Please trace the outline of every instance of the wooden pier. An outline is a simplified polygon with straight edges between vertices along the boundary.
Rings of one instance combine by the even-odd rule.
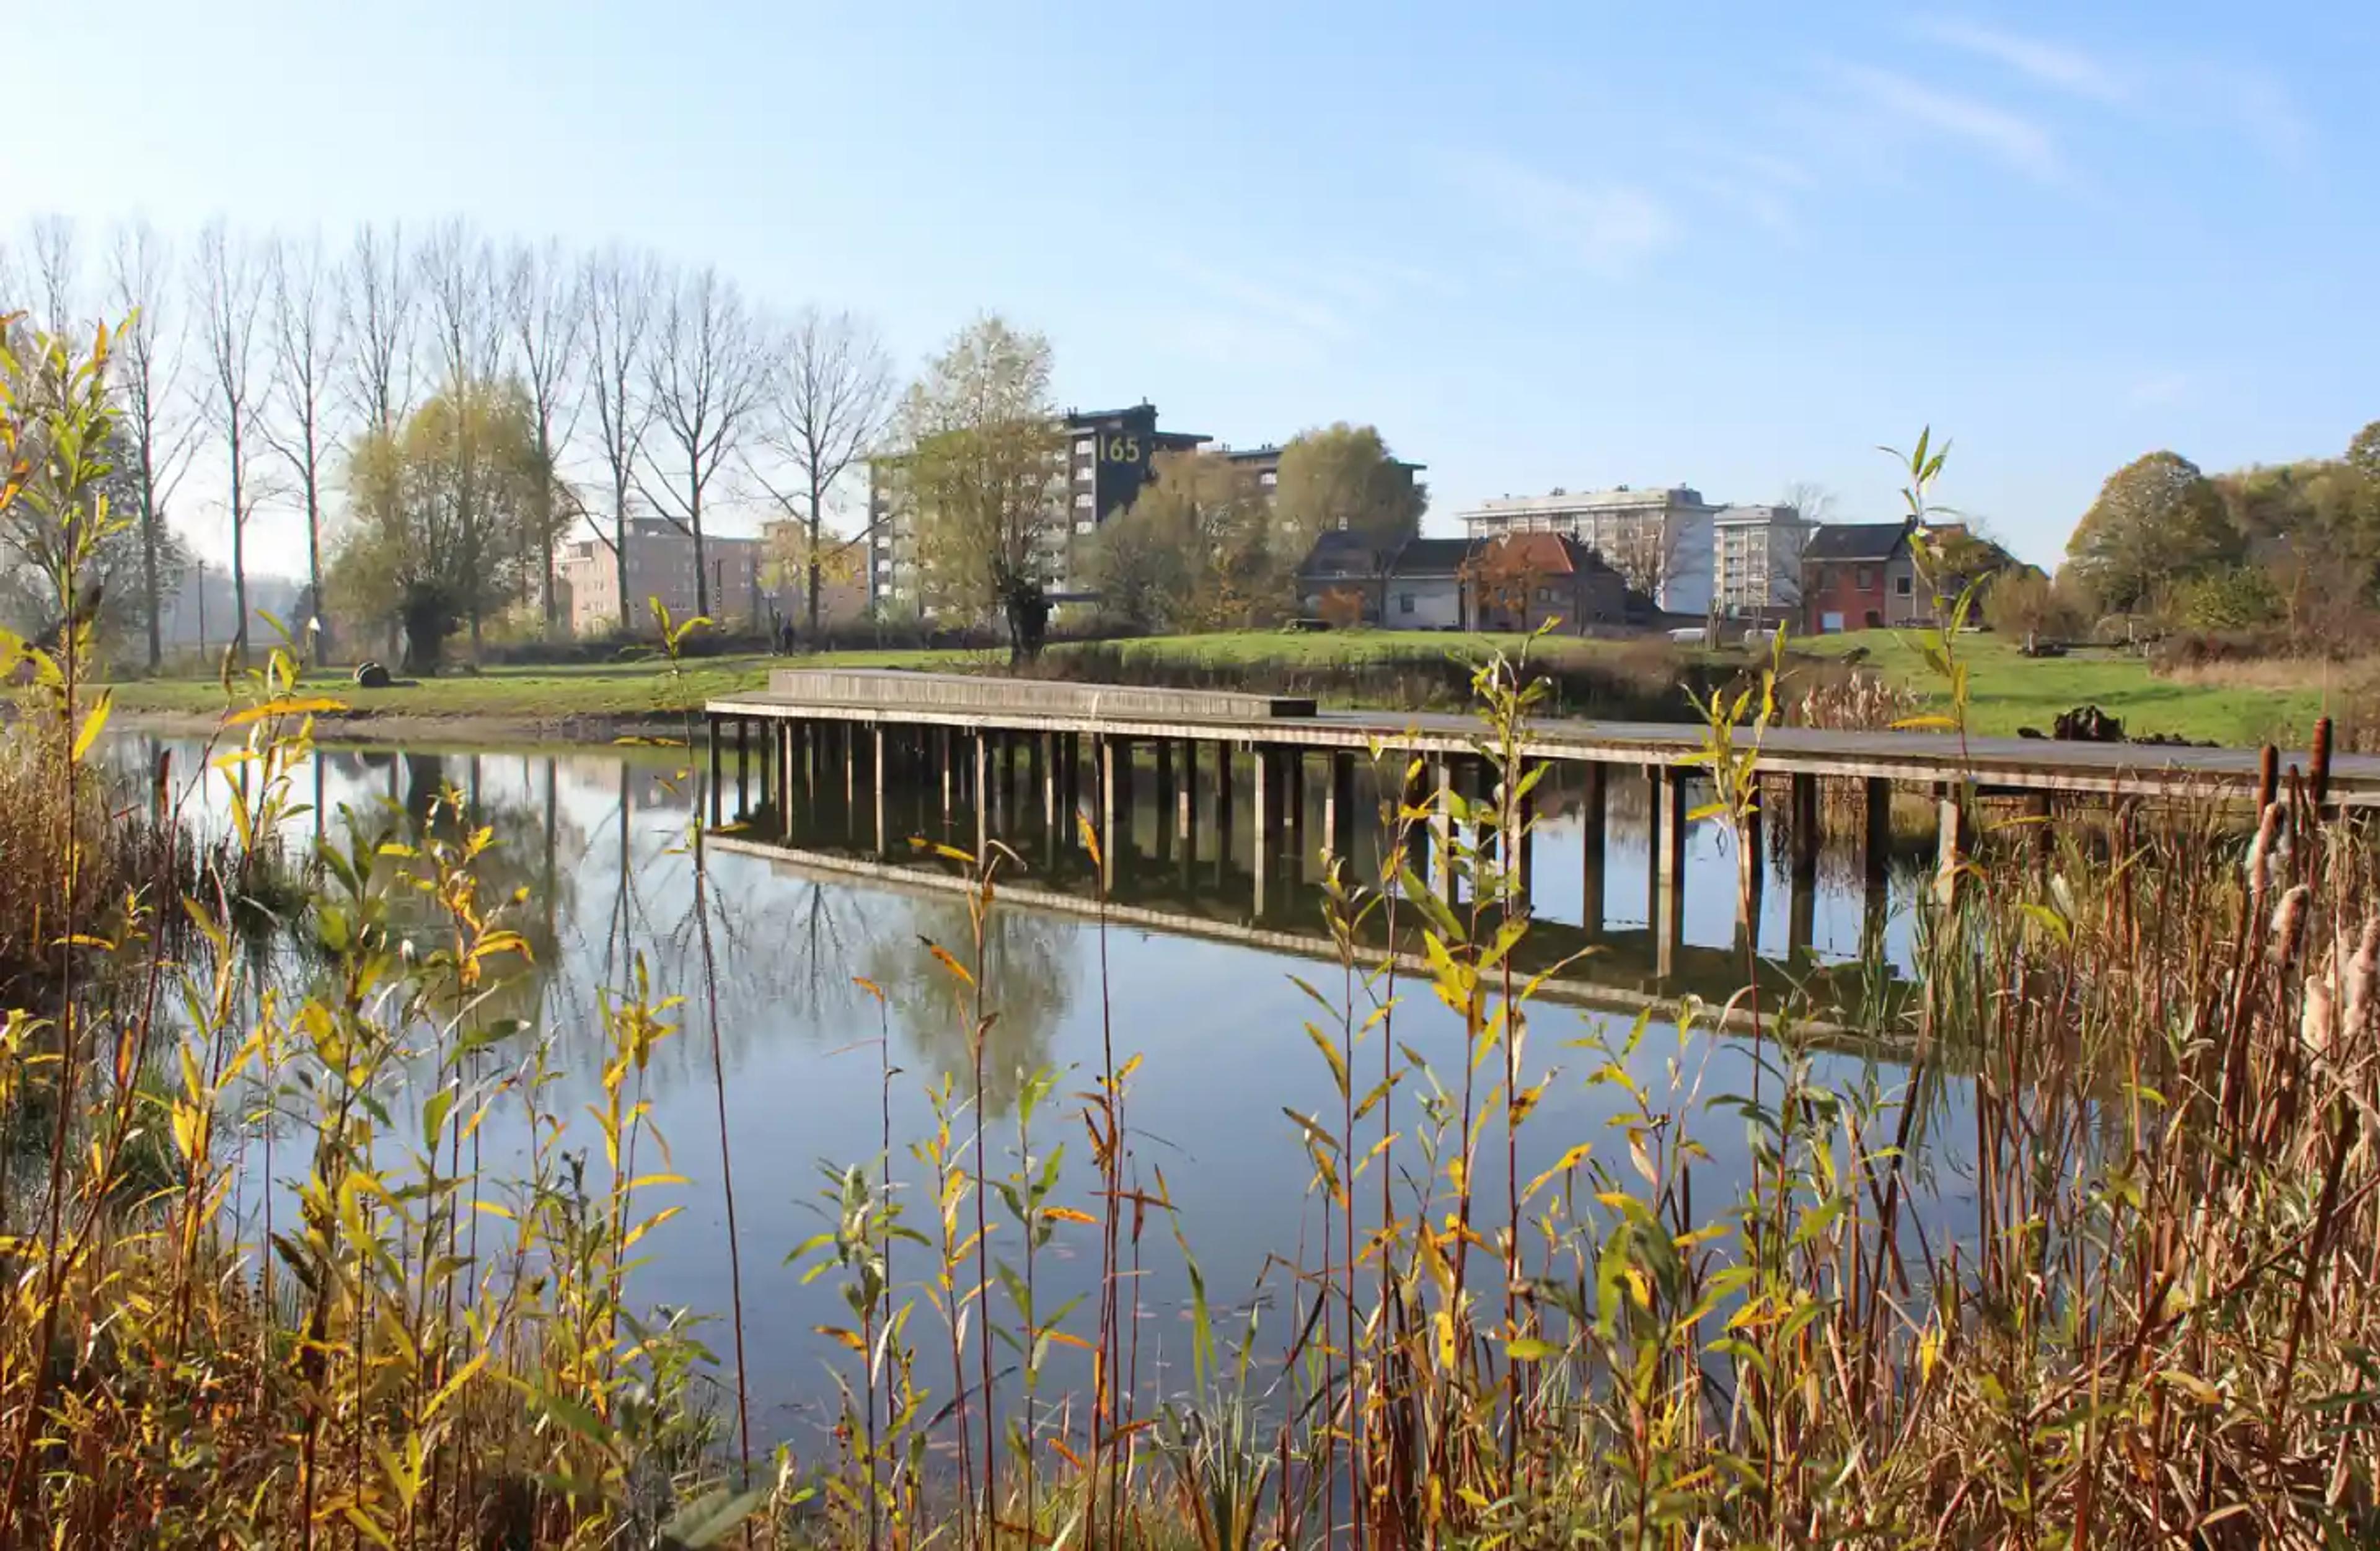
[[[1293,697],[877,670],[778,670],[768,691],[708,703],[710,820],[726,819],[725,793],[788,813],[837,787],[851,812],[871,815],[861,841],[885,855],[918,830],[893,810],[893,792],[920,792],[946,816],[970,809],[978,851],[1034,804],[1042,832],[1054,838],[1080,813],[1103,835],[1130,834],[1135,805],[1153,801],[1175,847],[1195,854],[1200,787],[1212,788],[1203,811],[1229,842],[1238,790],[1250,793],[1257,916],[1264,916],[1272,860],[1317,849],[1347,852],[1357,765],[1380,753],[1421,764],[1421,782],[1406,803],[1429,809],[1427,866],[1434,887],[1449,887],[1452,797],[1488,794],[1478,721],[1458,714],[1322,710]],[[1775,728],[1761,742],[1760,769],[1785,783],[1796,894],[1815,869],[1822,783],[1847,783],[1864,810],[1865,870],[1872,893],[1883,890],[1895,792],[1912,792],[1934,805],[1939,865],[1953,863],[1972,834],[1975,796],[2022,796],[2046,833],[2063,798],[2115,803],[2271,800],[2279,782],[2301,778],[2313,802],[2345,809],[2380,805],[2380,757],[2267,757],[2259,750]],[[1643,782],[1653,812],[1651,906],[1658,928],[1681,917],[1690,786],[1705,778],[1699,726],[1554,719],[1529,724],[1523,757],[1570,768],[1583,796],[1586,897],[1600,899],[1607,806],[1617,782]],[[1309,812],[1318,806],[1320,835],[1304,834]],[[1531,860],[1524,843],[1519,861],[1524,887]]]

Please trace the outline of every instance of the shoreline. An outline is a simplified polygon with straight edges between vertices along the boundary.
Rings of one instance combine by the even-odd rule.
[[[613,744],[629,739],[686,739],[685,719],[665,713],[567,712],[545,715],[472,711],[387,711],[351,709],[316,714],[313,739],[319,745],[373,745],[465,742],[522,745],[589,746]],[[175,737],[207,737],[225,732],[223,714],[156,709],[119,708],[110,719],[114,730]]]

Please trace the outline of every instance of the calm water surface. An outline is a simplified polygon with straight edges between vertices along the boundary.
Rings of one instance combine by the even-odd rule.
[[[1161,1167],[1213,1299],[1242,1312],[1271,1296],[1267,1260],[1318,1252],[1319,1207],[1308,1198],[1309,1163],[1285,1109],[1335,1113],[1336,1087],[1302,1028],[1318,1011],[1293,975],[1339,995],[1338,967],[1295,951],[1217,939],[1219,928],[1320,933],[1315,891],[1276,886],[1260,922],[1252,910],[1247,835],[1220,860],[1211,839],[1188,864],[1146,798],[1117,898],[1180,922],[1107,927],[1079,912],[996,907],[988,930],[991,1157],[1015,1147],[1014,1099],[1019,1070],[1056,1068],[1062,1097],[1091,1085],[1105,1039],[1145,1059],[1129,1097],[1143,1181]],[[927,940],[972,957],[965,901],[941,886],[948,863],[915,862],[913,877],[855,877],[831,868],[870,854],[854,842],[861,817],[823,799],[792,827],[763,807],[744,833],[765,850],[710,848],[718,1022],[735,1174],[755,1431],[803,1439],[827,1417],[840,1350],[812,1330],[844,1316],[832,1275],[805,1287],[785,1252],[821,1228],[821,1164],[869,1163],[880,1153],[880,1029],[890,1029],[895,1178],[919,1177],[907,1145],[932,1127],[927,1086],[969,1072],[965,1020]],[[651,1076],[654,1118],[691,1184],[674,1193],[687,1209],[652,1238],[640,1299],[724,1315],[728,1266],[717,1123],[689,850],[698,784],[667,751],[364,752],[333,748],[299,777],[300,794],[318,793],[322,821],[419,826],[451,783],[499,836],[490,883],[525,887],[537,964],[505,993],[504,1010],[540,1018],[555,1037],[565,1081],[549,1107],[574,1115],[599,1095],[599,993],[621,986],[641,954],[658,993],[689,999]],[[1799,911],[1779,858],[1763,895],[1758,941],[1777,987],[1857,954],[1864,930],[1880,930],[1889,958],[1906,963],[1908,878],[1896,877],[1878,914],[1852,858],[1828,857]],[[1583,1140],[1624,1160],[1625,1145],[1607,1129],[1618,1094],[1583,1080],[1599,1058],[1577,1041],[1623,1038],[1633,1020],[1624,1009],[1545,1004],[1533,1017],[1528,1064],[1557,1074],[1524,1135],[1522,1169],[1532,1174]],[[1621,996],[1652,989],[1648,850],[1642,787],[1615,783],[1599,943],[1574,977],[1607,980]],[[1734,861],[1724,828],[1707,821],[1690,828],[1678,980],[1718,999],[1741,982]],[[1548,943],[1585,946],[1581,828],[1573,803],[1558,790],[1541,809],[1532,901]],[[1163,1388],[1187,1387],[1186,1279],[1171,1235],[1152,1225],[1144,1242],[1142,1363]],[[1086,892],[1089,860],[1039,829],[1038,797],[1004,818],[1021,886]],[[1460,1022],[1409,980],[1394,1030],[1452,1083],[1460,1071]],[[1090,1289],[1099,1259],[1092,1230],[1062,1227],[1040,1270],[1044,1308]],[[1089,1207],[1092,1181],[1079,1101],[1048,1107],[1036,1120],[1035,1149],[1065,1143],[1065,1200]],[[1706,1097],[1750,1087],[1748,1042],[1697,1037],[1683,1058]],[[1691,1129],[1714,1155],[1696,1194],[1741,1177],[1743,1135],[1730,1117],[1696,1114]],[[151,769],[163,750],[183,782],[202,766],[197,745],[124,737],[118,753]],[[1633,1076],[1664,1086],[1681,1042],[1663,1024],[1638,1048]],[[1378,865],[1377,806],[1364,791],[1354,848],[1361,868]],[[939,802],[906,794],[903,830],[940,828]],[[1483,1150],[1481,1189],[1501,1197],[1501,1139]],[[1848,1084],[1864,1058],[1826,1057],[1825,1075]],[[1357,1054],[1358,1071],[1377,1075],[1383,1044],[1375,1035]],[[924,1251],[896,1251],[897,1278],[924,1270]],[[519,1137],[499,1116],[487,1133],[499,1154]],[[910,1225],[930,1230],[930,1204],[912,1190]],[[929,1319],[911,1327],[924,1352],[940,1339]],[[972,844],[974,818],[959,814],[952,838]],[[592,1121],[579,1121],[571,1144],[595,1145]],[[1073,1377],[1055,1358],[1048,1385],[1061,1390]],[[723,1357],[731,1345],[723,1322],[707,1333]],[[205,789],[200,806],[219,815],[222,793]]]

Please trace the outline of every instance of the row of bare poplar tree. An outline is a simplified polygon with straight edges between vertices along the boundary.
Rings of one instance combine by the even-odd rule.
[[[895,397],[893,367],[874,326],[853,313],[808,306],[785,315],[759,304],[714,265],[680,266],[623,245],[574,253],[554,241],[501,243],[460,219],[419,230],[367,223],[340,248],[319,236],[245,236],[217,220],[179,243],[144,220],[121,224],[92,240],[64,217],[44,217],[0,246],[0,316],[21,312],[26,326],[67,333],[129,319],[109,369],[119,412],[119,497],[137,505],[139,543],[109,587],[140,588],[149,668],[163,662],[162,608],[176,545],[175,517],[215,512],[228,527],[237,653],[248,647],[248,532],[258,513],[277,507],[303,520],[310,596],[321,599],[325,556],[340,520],[344,451],[366,431],[392,430],[426,398],[483,382],[511,381],[526,394],[540,459],[556,470],[572,521],[548,525],[536,600],[549,634],[564,629],[554,536],[580,523],[612,551],[625,600],[630,520],[657,515],[693,540],[698,609],[710,609],[705,527],[730,503],[790,519],[793,550],[771,557],[800,583],[808,627],[816,633],[821,577],[844,554],[829,529],[837,492],[886,425]]]

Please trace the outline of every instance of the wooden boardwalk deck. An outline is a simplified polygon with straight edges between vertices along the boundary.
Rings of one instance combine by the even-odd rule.
[[[1458,714],[1339,710],[1264,714],[1241,708],[1253,697],[982,677],[863,670],[779,673],[770,692],[714,700],[706,708],[711,719],[929,727],[1023,734],[1086,734],[1135,742],[1183,740],[1293,750],[1357,751],[1375,746],[1427,755],[1463,756],[1482,732],[1476,720]],[[2251,794],[2261,778],[2260,749],[2083,744],[2007,738],[1967,739],[1932,732],[1837,732],[1779,727],[1761,743],[1761,766],[1779,774],[1879,781],[1917,788],[1972,781],[1984,787],[2031,792],[2161,796]],[[1550,719],[1532,723],[1524,751],[1534,758],[1643,768],[1681,767],[1700,752],[1704,732],[1686,724]],[[2328,765],[2328,799],[2344,807],[2380,805],[2380,757],[2340,755]],[[2281,765],[2312,771],[2308,751],[2283,751]],[[1113,711],[1099,703],[1103,695],[1124,701]]]

